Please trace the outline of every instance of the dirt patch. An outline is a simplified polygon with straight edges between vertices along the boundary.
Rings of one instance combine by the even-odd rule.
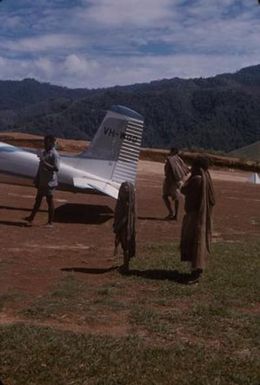
[[[0,323],[26,322],[19,312],[53,289],[61,279],[71,274],[95,290],[103,289],[105,285],[119,285],[124,279],[114,267],[120,265],[122,259],[113,257],[114,236],[112,231],[114,200],[108,197],[92,196],[59,192],[55,195],[59,218],[53,229],[44,227],[47,217],[45,204],[36,219],[35,226],[27,227],[23,219],[31,209],[35,192],[33,188],[0,184],[0,223],[1,251],[0,268],[1,278],[0,287],[1,295],[9,295],[2,309]],[[244,183],[249,174],[244,172],[212,171],[217,198],[217,203],[214,213],[214,241],[238,242],[259,235],[260,228],[259,201],[260,186]],[[161,198],[163,175],[163,164],[144,161],[139,163],[137,183],[137,202],[138,212],[137,239],[138,251],[150,244],[176,241],[180,239],[181,221],[183,215],[183,200],[181,200],[179,222],[163,220],[167,213]],[[110,313],[106,322],[83,326],[73,322],[73,316],[69,319],[43,321],[45,325],[77,331],[92,331],[93,333],[121,335],[128,333],[129,327],[124,316],[124,311],[119,312]],[[117,293],[117,301],[135,301],[140,297],[141,284],[129,281],[130,286],[128,295]],[[90,216],[80,214],[71,221],[69,211],[63,210],[68,201],[70,205],[90,205],[92,209]]]

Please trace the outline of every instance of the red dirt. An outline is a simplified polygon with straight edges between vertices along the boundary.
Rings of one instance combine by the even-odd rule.
[[[62,269],[78,268],[77,277],[92,287],[101,288],[107,283],[124,280],[115,269],[102,274],[83,274],[79,270],[92,269],[108,269],[112,266],[120,263],[119,259],[113,257],[112,213],[108,210],[114,208],[115,201],[107,197],[56,192],[56,206],[58,214],[58,220],[53,229],[44,227],[47,216],[45,203],[37,217],[33,227],[26,227],[22,217],[27,216],[33,204],[35,192],[34,188],[1,184],[0,195],[0,228],[1,244],[0,267],[1,278],[0,285],[1,296],[13,293],[24,293],[18,302],[7,301],[1,312],[0,323],[15,322],[20,319],[18,311],[26,307],[55,286],[68,273]],[[214,214],[214,240],[239,241],[243,238],[256,237],[259,233],[259,219],[260,186],[232,180],[246,180],[249,174],[228,172],[213,172],[215,189],[217,194],[217,203]],[[138,207],[137,244],[138,249],[152,243],[179,240],[181,221],[183,214],[183,200],[181,204],[180,220],[176,223],[163,220],[167,212],[161,200],[162,172],[162,164],[147,162],[140,162],[137,183],[137,203]],[[82,327],[73,323],[73,318],[64,320],[40,323],[62,328],[77,331],[90,330],[94,332],[106,333],[105,323]],[[112,326],[114,335],[123,335],[128,327],[114,314],[110,311],[108,315],[109,334]],[[133,301],[141,293],[137,282],[130,283],[127,301]],[[92,206],[90,213],[82,216],[84,206],[74,206],[73,218],[66,212],[67,204],[80,204]],[[95,270],[88,271],[94,273]]]

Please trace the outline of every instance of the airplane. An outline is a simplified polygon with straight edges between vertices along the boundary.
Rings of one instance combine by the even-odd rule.
[[[92,141],[86,150],[78,155],[60,155],[60,169],[58,173],[59,184],[58,189],[72,192],[93,193],[107,195],[115,199],[117,199],[120,186],[122,182],[128,181],[135,184],[137,168],[141,145],[144,119],[142,115],[124,106],[118,105],[114,105],[107,112]],[[36,153],[31,150],[20,148],[1,142],[0,143],[0,182],[23,185],[33,185],[33,180],[37,172],[39,162],[39,158]]]

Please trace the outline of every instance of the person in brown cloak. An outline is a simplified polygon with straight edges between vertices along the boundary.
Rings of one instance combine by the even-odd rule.
[[[163,185],[163,193],[162,197],[165,204],[169,212],[165,219],[173,220],[177,220],[178,214],[179,203],[180,191],[180,186],[185,176],[189,173],[189,169],[182,159],[180,158],[178,149],[174,148],[171,148],[170,153],[166,160],[164,169],[165,177]],[[173,209],[169,198],[174,201],[175,211],[173,214]]]
[[[120,243],[123,250],[124,261],[121,270],[126,273],[129,269],[129,262],[131,258],[135,256],[136,247],[135,238],[135,220],[136,216],[135,209],[135,196],[134,185],[129,182],[125,182],[120,185],[119,193],[115,209],[113,229],[115,234],[115,248],[114,255],[117,255],[118,246]]]
[[[190,261],[192,270],[190,282],[194,282],[198,281],[200,276],[205,268],[207,259],[210,253],[211,238],[212,230],[212,210],[215,203],[215,195],[210,175],[208,171],[209,163],[208,158],[198,157],[193,162],[191,171],[191,175],[182,187],[181,191],[185,196],[185,214],[182,225],[180,249],[181,253],[181,261]]]

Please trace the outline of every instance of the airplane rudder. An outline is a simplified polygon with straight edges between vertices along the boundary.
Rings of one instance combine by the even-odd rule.
[[[113,181],[120,183],[127,181],[135,183],[136,174],[137,170],[137,165],[140,153],[141,146],[142,142],[143,126],[143,117],[139,114],[132,110],[126,109],[127,119],[127,123],[124,130],[122,134],[122,140],[118,157],[115,168],[113,174]]]

